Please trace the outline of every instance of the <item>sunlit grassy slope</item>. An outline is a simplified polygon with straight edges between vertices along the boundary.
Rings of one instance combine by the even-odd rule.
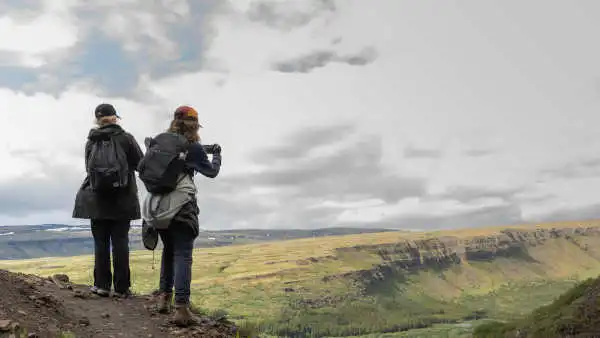
[[[589,278],[561,295],[553,302],[537,309],[527,316],[508,322],[491,321],[477,327],[473,333],[475,337],[489,338],[500,337],[515,337],[519,331],[522,336],[537,338],[556,337],[600,337],[600,278]]]
[[[503,257],[488,261],[467,262],[442,269],[423,269],[417,272],[378,282],[376,290],[360,293],[354,280],[347,278],[342,274],[369,269],[383,263],[381,256],[365,251],[339,252],[336,248],[401,242],[407,240],[452,236],[466,239],[476,236],[490,236],[510,227],[495,227],[428,232],[392,232],[305,239],[194,250],[193,301],[201,307],[227,310],[233,319],[243,319],[264,323],[269,330],[281,333],[284,326],[293,331],[307,325],[332,335],[358,335],[384,331],[394,331],[447,321],[468,320],[477,315],[508,319],[527,313],[539,306],[545,304],[579,280],[600,274],[600,237],[577,237],[574,239],[589,246],[587,250],[563,238],[549,240],[542,245],[528,247],[528,257]],[[44,275],[66,273],[76,282],[91,283],[93,263],[91,255],[66,258],[49,258],[15,261],[0,261],[0,269]],[[156,252],[156,260],[154,264],[152,251],[132,251],[131,260],[134,291],[145,293],[157,288],[160,268],[160,252]],[[511,228],[529,229],[558,227],[600,226],[600,221],[515,226]],[[337,276],[325,280],[324,276]]]

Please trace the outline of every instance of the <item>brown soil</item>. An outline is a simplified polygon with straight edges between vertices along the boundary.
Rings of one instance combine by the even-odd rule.
[[[0,337],[62,337],[65,332],[73,333],[64,337],[145,337],[236,337],[236,327],[228,320],[215,320],[204,316],[200,324],[190,328],[179,328],[170,323],[171,316],[158,314],[155,310],[155,302],[152,296],[135,296],[125,299],[100,297],[90,292],[88,286],[70,284],[67,275],[60,275],[44,278],[38,276],[21,274],[0,270]]]

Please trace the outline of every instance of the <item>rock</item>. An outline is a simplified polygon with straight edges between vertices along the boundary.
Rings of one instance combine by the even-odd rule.
[[[63,274],[56,274],[49,277],[50,280],[61,289],[67,289],[72,290],[72,286],[70,283],[69,278],[67,275]]]
[[[89,293],[82,292],[81,290],[75,290],[73,294],[73,295],[75,298],[79,298],[84,299],[89,298]]]
[[[175,330],[174,329],[173,334],[180,335],[186,336],[184,335],[187,334],[189,330],[187,329],[178,329],[180,330]]]
[[[14,332],[18,331],[20,327],[19,323],[15,322],[12,322],[10,325],[10,329],[13,333]]]
[[[224,317],[219,319],[204,318],[200,318],[200,324],[206,326],[217,326],[217,320],[221,320],[225,318]]]
[[[0,331],[3,332],[7,332],[11,330],[11,326],[12,322],[11,320],[0,320]]]
[[[30,338],[40,338],[39,335],[38,335],[35,333],[29,333],[27,337]]]
[[[78,320],[79,325],[83,326],[87,326],[90,325],[90,322],[88,318],[84,317]]]
[[[25,316],[26,314],[27,316],[27,312],[26,312],[22,310],[18,310],[18,313]]]
[[[101,318],[105,318],[105,319],[110,317],[110,314],[108,313],[103,313],[101,316]]]
[[[52,276],[53,278],[54,279],[59,281],[63,283],[69,283],[70,281],[68,275],[64,274],[56,274]]]

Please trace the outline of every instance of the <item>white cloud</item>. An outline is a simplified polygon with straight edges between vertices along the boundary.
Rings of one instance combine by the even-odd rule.
[[[74,46],[78,39],[78,30],[69,14],[64,12],[69,3],[65,2],[59,6],[56,2],[42,13],[33,17],[20,18],[20,16],[8,14],[0,17],[0,51],[6,51],[15,53],[19,59],[18,61],[22,66],[36,68],[45,64],[48,54]]]
[[[594,129],[585,127],[598,121],[591,101],[587,106],[573,100],[572,81],[564,82],[553,76],[577,71],[577,63],[556,68],[551,62],[541,65],[533,60],[557,48],[557,43],[540,43],[525,56],[509,45],[522,46],[528,39],[550,35],[525,21],[529,18],[507,5],[501,9],[520,19],[517,23],[524,31],[512,31],[500,40],[489,40],[489,34],[499,34],[504,24],[489,11],[477,6],[463,9],[446,7],[453,15],[441,17],[445,11],[427,12],[434,4],[409,5],[394,1],[377,1],[377,10],[370,10],[375,3],[337,2],[340,8],[336,14],[292,30],[281,30],[249,19],[246,15],[250,7],[246,2],[213,20],[217,34],[207,55],[228,73],[224,87],[214,86],[216,75],[201,73],[174,78],[155,84],[155,92],[175,101],[196,102],[209,121],[206,132],[211,140],[218,140],[240,157],[249,150],[245,146],[236,146],[241,135],[250,135],[255,148],[279,143],[291,130],[313,124],[327,124],[336,121],[354,121],[363,131],[379,133],[386,144],[384,161],[392,168],[429,179],[431,192],[442,191],[457,185],[472,185],[480,187],[526,187],[547,194],[559,193],[555,188],[533,186],[542,169],[594,156],[593,147],[582,145],[593,140]],[[330,65],[309,74],[288,75],[269,71],[269,62],[324,48],[335,37],[341,37],[341,43],[329,48],[343,52],[353,51],[362,46],[374,46],[380,55],[376,62],[366,67]],[[497,200],[489,200],[483,205],[465,206],[449,201],[432,203],[424,201],[383,207],[407,215],[415,213],[436,215],[439,210],[465,211],[504,203]],[[444,149],[442,158],[423,161],[402,159],[402,149],[409,144]],[[463,153],[473,148],[495,150],[492,156],[468,159]],[[577,206],[595,201],[593,193],[580,191]],[[551,5],[552,9],[568,15],[579,15],[577,8],[570,10]],[[584,18],[570,31],[578,33],[593,18]],[[168,91],[176,82],[189,89]],[[351,212],[378,213],[376,209],[362,208]],[[523,202],[523,208],[535,209],[537,204]],[[599,51],[587,45],[586,50],[597,55]],[[239,168],[241,164],[234,160],[232,167]],[[592,80],[583,76],[580,81]]]
[[[0,115],[6,123],[0,125],[0,134],[6,135],[9,152],[0,154],[0,160],[14,164],[0,172],[5,182],[25,172],[35,172],[48,163],[82,166],[81,154],[95,105],[101,101],[113,102],[124,115],[123,123],[139,140],[166,127],[172,108],[183,103],[197,106],[205,127],[201,134],[205,143],[220,142],[224,148],[222,175],[214,181],[200,180],[202,200],[204,227],[295,225],[392,222],[427,217],[434,221],[471,214],[474,221],[491,221],[476,212],[487,212],[500,221],[535,217],[564,209],[575,209],[597,203],[598,180],[592,166],[583,171],[585,177],[550,177],[542,173],[597,157],[600,93],[594,92],[600,49],[591,43],[598,24],[593,15],[596,2],[580,2],[576,5],[549,1],[522,5],[466,3],[459,5],[434,1],[404,2],[393,0],[339,0],[333,9],[323,9],[309,0],[302,2],[262,1],[234,1],[232,6],[221,6],[196,28],[204,31],[204,69],[159,79],[143,74],[137,99],[98,98],[94,88],[77,83],[56,98],[43,93],[27,96],[5,89],[0,91]],[[350,191],[347,196],[325,197],[303,196],[312,186],[301,181],[285,190],[270,181],[261,186],[245,181],[243,188],[231,187],[231,180],[246,177],[262,178],[256,172],[288,163],[306,163],[282,156],[255,160],[264,151],[286,143],[292,133],[314,126],[327,126],[345,122],[357,128],[359,138],[382,137],[382,154],[356,152],[356,162],[373,158],[378,171],[352,172],[363,179],[338,187]],[[167,59],[177,55],[181,48],[164,29],[193,17],[191,2],[164,3],[135,13],[136,1],[124,1],[103,7],[107,31],[130,50],[152,57],[152,50]],[[14,21],[0,21],[0,48],[35,58],[76,43],[77,35],[71,34],[67,12],[61,18],[44,13],[48,32],[63,26],[62,39],[38,38],[30,21],[31,41],[19,48],[13,40],[2,39],[2,27]],[[374,187],[372,192],[360,185],[384,171],[427,182],[426,194],[415,193],[399,201],[388,201],[406,187]],[[441,150],[425,158],[405,158],[405,148]],[[453,188],[467,185],[478,198],[462,202]],[[370,62],[351,58],[367,47],[377,53]],[[274,64],[304,62],[303,67],[278,71]],[[344,146],[326,153],[315,152],[312,162],[344,151]],[[316,147],[314,139],[299,140],[300,149]],[[322,167],[345,176],[344,166]],[[321,182],[321,189],[332,189],[332,182]],[[486,194],[486,188],[510,192]],[[474,149],[485,156],[468,156]],[[42,155],[21,156],[34,150]],[[557,20],[570,23],[557,27]],[[58,131],[68,126],[68,134]]]
[[[132,52],[139,51],[143,46],[148,44],[147,39],[156,43],[159,48],[154,49],[156,52],[167,55],[171,58],[178,56],[174,53],[177,51],[175,44],[165,35],[164,27],[160,21],[157,14],[146,12],[139,12],[134,9],[125,12],[120,6],[116,7],[109,11],[104,29],[108,36],[121,40],[123,43],[125,50]]]
[[[256,75],[268,69],[270,63],[284,59],[293,58],[312,51],[332,48],[341,53],[355,53],[366,46],[377,44],[379,49],[388,50],[386,44],[392,41],[393,28],[391,23],[399,7],[399,2],[380,1],[376,17],[365,11],[365,4],[355,0],[335,1],[335,10],[324,10],[330,1],[299,1],[293,2],[271,1],[232,1],[212,19],[213,26],[216,36],[211,40],[210,48],[205,55],[209,65],[219,70],[223,69],[236,74]],[[293,28],[268,24],[258,19],[256,7],[261,5],[269,7],[273,13],[263,15],[266,22],[275,20],[279,23],[289,23]],[[332,42],[342,36],[341,41],[332,47]],[[304,24],[297,24],[308,18]]]
[[[47,167],[65,166],[74,170],[66,174],[83,174],[83,149],[89,129],[93,127],[93,108],[102,101],[112,102],[122,113],[123,125],[139,139],[155,133],[155,117],[158,108],[128,100],[115,98],[103,98],[76,86],[57,97],[41,93],[27,95],[7,89],[0,89],[0,116],[4,121],[0,126],[0,133],[5,140],[3,150],[0,154],[3,163],[10,163],[10,166],[2,166],[0,182],[43,175]],[[65,187],[74,190],[75,186]]]

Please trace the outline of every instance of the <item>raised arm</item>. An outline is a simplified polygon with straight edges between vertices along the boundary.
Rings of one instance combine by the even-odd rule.
[[[191,145],[188,151],[189,160],[188,164],[190,168],[200,173],[205,176],[210,178],[214,178],[218,176],[220,170],[221,164],[221,154],[217,153],[213,154],[212,161],[208,161],[208,156],[206,152],[200,143],[195,143]]]

